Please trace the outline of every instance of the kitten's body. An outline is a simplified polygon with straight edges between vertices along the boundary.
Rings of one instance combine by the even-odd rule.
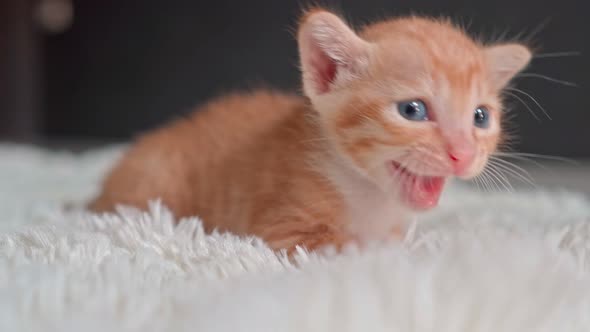
[[[360,218],[371,222],[372,226],[360,228],[358,234],[367,237],[382,237],[393,229],[403,218],[395,218],[391,212],[403,212],[404,208],[391,202],[371,186],[367,186],[358,175],[347,170],[331,151],[321,132],[308,101],[302,97],[263,90],[251,93],[225,96],[206,105],[186,119],[178,120],[166,127],[141,137],[126,155],[104,184],[103,196],[92,204],[92,210],[109,211],[117,204],[126,204],[146,208],[148,200],[159,198],[179,216],[200,216],[208,231],[216,228],[240,234],[255,234],[263,237],[275,248],[292,248],[295,243],[311,248],[328,243],[341,244],[352,239],[356,231],[350,220]],[[366,191],[356,191],[354,195],[343,193],[337,188],[335,181],[349,182],[351,187],[364,186]]]
[[[305,97],[265,91],[227,96],[210,102],[188,118],[180,120],[140,138],[105,181],[103,193],[90,205],[96,211],[111,211],[118,203],[145,207],[150,199],[160,198],[179,216],[200,216],[207,228],[261,236],[274,248],[293,249],[297,244],[312,249],[329,244],[339,246],[354,240],[383,239],[395,233],[414,212],[435,206],[445,179],[450,176],[470,177],[481,171],[489,154],[495,150],[500,136],[500,110],[499,91],[509,79],[527,63],[531,55],[521,46],[510,45],[487,48],[478,44],[448,23],[426,19],[412,18],[387,21],[367,27],[358,36],[333,14],[316,10],[303,19],[299,34]],[[413,122],[403,119],[392,106],[417,97],[429,104],[428,122]],[[490,109],[495,121],[485,130],[473,127],[473,109],[482,104]]]

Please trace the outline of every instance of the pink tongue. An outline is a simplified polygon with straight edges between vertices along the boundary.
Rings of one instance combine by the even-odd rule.
[[[426,209],[431,208],[437,205],[445,182],[444,177],[437,177],[415,176],[406,186],[409,203],[415,207],[421,209]]]

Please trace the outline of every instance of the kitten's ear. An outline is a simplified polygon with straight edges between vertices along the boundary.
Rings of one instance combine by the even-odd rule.
[[[321,10],[315,10],[305,15],[299,24],[298,38],[299,50],[303,79],[304,92],[310,97],[328,92],[335,86],[353,78],[367,66],[369,44],[358,36],[354,31],[337,16],[329,12]]]
[[[532,57],[531,51],[526,47],[520,44],[512,43],[507,44],[500,44],[486,47],[484,51],[490,69],[492,82],[497,89],[503,88],[513,77],[527,66]]]

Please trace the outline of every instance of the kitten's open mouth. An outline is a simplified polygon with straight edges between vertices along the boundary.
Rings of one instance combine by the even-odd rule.
[[[401,192],[402,197],[411,208],[423,210],[431,208],[437,205],[445,183],[445,177],[439,176],[430,176],[418,175],[409,171],[398,163],[391,160],[390,167],[393,175],[400,184]]]

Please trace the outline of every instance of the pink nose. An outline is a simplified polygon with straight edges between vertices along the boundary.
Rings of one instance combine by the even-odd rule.
[[[449,150],[449,157],[452,163],[454,170],[455,175],[461,176],[467,171],[469,167],[472,163],[475,155],[473,149],[464,149],[460,150]]]

